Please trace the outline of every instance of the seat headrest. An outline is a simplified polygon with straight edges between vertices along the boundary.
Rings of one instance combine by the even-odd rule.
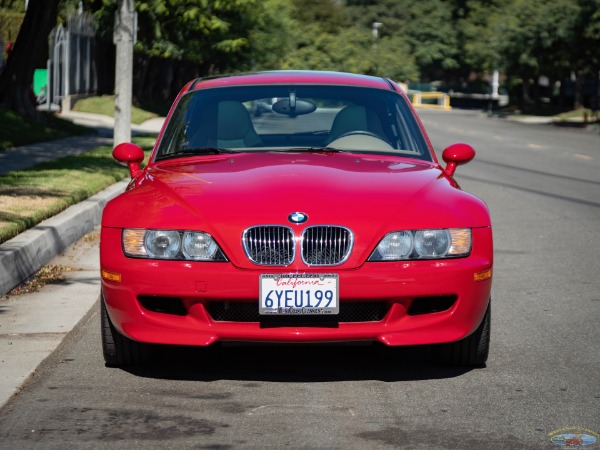
[[[218,139],[225,140],[230,140],[243,138],[251,131],[255,131],[248,112],[244,105],[235,101],[224,101],[219,103],[218,108],[218,129],[217,133]]]
[[[348,132],[355,131],[370,131],[379,134],[383,133],[379,120],[374,112],[361,105],[349,105],[338,112],[333,122],[330,133],[329,141],[333,141],[338,137]]]

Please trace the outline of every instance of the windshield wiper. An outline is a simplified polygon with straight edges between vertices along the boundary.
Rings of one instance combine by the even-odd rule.
[[[224,148],[208,147],[202,148],[190,148],[182,149],[177,151],[164,154],[156,158],[156,160],[165,160],[165,159],[182,157],[198,155],[210,155],[227,154],[236,153],[236,151]]]
[[[299,147],[295,148],[291,148],[281,151],[292,152],[298,152],[319,153],[349,153],[349,150],[343,150],[332,147]]]

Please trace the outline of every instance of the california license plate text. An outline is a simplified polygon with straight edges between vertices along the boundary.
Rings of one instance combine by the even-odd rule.
[[[339,313],[338,288],[338,280],[337,275],[316,276],[298,275],[283,276],[273,275],[262,275],[260,283],[260,314],[335,314]]]

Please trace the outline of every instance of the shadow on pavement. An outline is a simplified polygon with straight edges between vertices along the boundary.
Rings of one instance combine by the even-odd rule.
[[[146,366],[127,370],[132,374],[147,378],[202,381],[229,380],[283,382],[328,382],[362,380],[377,380],[386,382],[452,378],[465,374],[473,369],[447,367],[436,365],[431,361],[431,346],[405,347],[385,347],[382,343],[359,345],[250,345],[230,346],[217,344],[207,348],[156,346],[153,360]]]

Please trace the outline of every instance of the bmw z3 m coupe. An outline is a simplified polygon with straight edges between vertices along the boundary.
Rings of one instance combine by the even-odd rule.
[[[330,72],[280,71],[197,79],[188,83],[177,96],[147,164],[142,168],[144,154],[138,146],[123,142],[113,150],[114,159],[130,168],[131,180],[125,192],[106,204],[101,224],[101,312],[103,355],[108,366],[130,366],[143,362],[153,345],[208,346],[219,342],[304,343],[379,342],[388,346],[432,345],[434,357],[441,363],[465,366],[484,366],[489,348],[493,244],[489,210],[483,201],[461,190],[453,177],[456,168],[476,156],[472,146],[459,142],[445,148],[439,162],[419,119],[399,85],[385,78]]]

